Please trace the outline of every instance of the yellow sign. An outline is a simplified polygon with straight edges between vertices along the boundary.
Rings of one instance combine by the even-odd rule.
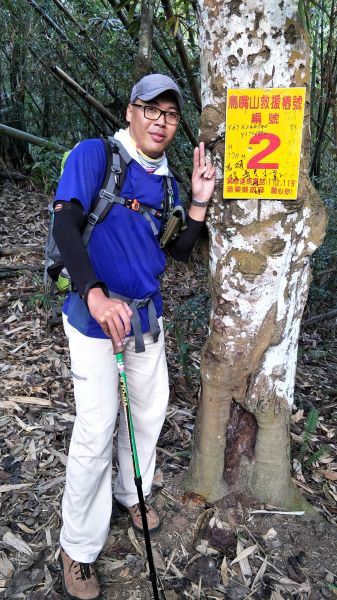
[[[225,163],[224,168],[224,199],[232,199],[263,198],[288,200],[297,198],[298,181],[305,98],[305,88],[275,88],[273,89],[229,89],[227,95]]]

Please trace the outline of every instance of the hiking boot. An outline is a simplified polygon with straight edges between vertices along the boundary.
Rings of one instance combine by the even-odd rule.
[[[123,507],[123,510],[127,510],[129,514],[133,528],[137,531],[143,533],[143,527],[141,513],[139,504],[138,503],[130,507]],[[145,502],[145,507],[147,518],[148,527],[149,533],[153,533],[157,531],[160,527],[160,522],[159,515],[151,505]]]
[[[95,572],[92,564],[79,562],[71,559],[61,547],[60,556],[60,561],[62,573],[62,582],[65,595],[68,600],[101,600],[100,589]]]
[[[123,512],[128,512],[131,520],[132,527],[137,531],[143,533],[143,527],[141,515],[140,508],[138,503],[130,507],[126,507],[116,500],[117,505]],[[160,521],[158,513],[155,510],[149,503],[145,502],[145,508],[147,516],[147,520],[149,533],[153,533],[160,529]]]

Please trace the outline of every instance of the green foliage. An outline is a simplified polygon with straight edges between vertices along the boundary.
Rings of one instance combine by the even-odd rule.
[[[309,466],[311,465],[317,461],[323,456],[326,454],[328,454],[330,449],[328,445],[324,444],[316,451],[309,457],[304,461],[305,466]]]
[[[186,378],[188,377],[188,359],[190,351],[190,344],[185,334],[181,332],[178,328],[174,327],[174,333],[177,347],[178,351],[178,361],[183,370],[183,372]]]
[[[27,307],[32,308],[36,306],[49,310],[51,306],[51,297],[50,290],[45,288],[42,276],[38,274],[33,274],[31,282],[33,286],[35,286],[35,290],[27,300]]]
[[[40,147],[35,147],[31,150],[34,157],[34,163],[31,170],[34,183],[39,187],[43,189],[44,193],[50,193],[56,188],[60,173],[61,163],[63,154],[62,152],[50,151]]]
[[[319,418],[319,412],[316,408],[312,408],[308,414],[305,422],[303,436],[303,441],[300,450],[299,455],[299,459],[302,463],[305,456],[310,446],[310,442],[312,437],[316,430],[318,424]]]
[[[313,183],[318,189],[321,197],[327,206],[329,218],[329,222],[324,242],[320,249],[314,255],[312,260],[313,270],[313,280],[309,297],[309,306],[314,314],[330,310],[336,307],[337,280],[335,267],[337,248],[336,228],[337,224],[337,190],[336,181],[337,159],[336,145],[337,141],[335,91],[337,72],[337,39],[335,33],[335,7],[332,0],[327,0],[323,3],[319,3],[309,0],[302,0],[301,4],[304,10],[310,33],[312,50],[312,70],[310,95],[311,107],[311,167],[310,171]]]
[[[92,0],[84,3],[74,0],[63,4],[65,12],[52,0],[38,3],[42,12],[38,13],[26,0],[5,0],[0,9],[0,23],[4,34],[0,40],[0,65],[1,79],[0,108],[5,116],[5,123],[46,139],[57,139],[63,146],[71,148],[82,139],[104,135],[115,131],[110,123],[71,88],[62,82],[51,72],[50,67],[58,66],[101,103],[123,123],[133,81],[132,65],[136,62],[141,11],[141,0],[113,0],[108,4]],[[161,71],[178,79],[187,101],[185,115],[188,122],[196,134],[198,127],[198,117],[183,67],[177,54],[171,28],[166,26],[162,5],[158,2],[155,6],[154,39],[160,50],[160,56],[154,51],[152,71]],[[196,41],[195,14],[190,2],[173,1],[174,20],[178,20],[188,55],[197,75],[199,50]],[[29,148],[34,164],[34,180],[47,191],[54,187],[58,176],[58,163],[48,151]],[[188,180],[191,163],[191,143],[181,127],[171,154],[171,163]]]
[[[312,439],[316,431],[318,425],[319,419],[319,412],[316,408],[312,408],[308,414],[304,425],[303,440],[302,445],[301,445],[298,458],[304,467],[308,468],[315,463],[321,458],[325,455],[330,455],[331,449],[328,444],[322,444],[318,449],[313,452],[311,450],[311,445]]]
[[[210,303],[210,296],[208,292],[204,292],[193,296],[176,307],[174,318],[175,326],[184,332],[188,332],[197,333],[201,330],[205,330],[208,326]]]
[[[208,326],[210,307],[210,296],[208,292],[204,292],[194,295],[183,303],[179,303],[176,307],[171,322],[168,327],[174,334],[176,342],[178,354],[178,361],[182,368],[187,381],[189,381],[191,372],[196,371],[190,359],[190,354],[193,349],[193,343],[191,339],[194,333],[198,335],[198,341],[202,338],[206,337],[206,333]]]
[[[331,187],[329,191],[325,186],[321,193],[321,197],[326,203],[328,214],[328,223],[325,238],[323,244],[313,256],[311,261],[313,273],[313,278],[309,293],[309,304],[314,314],[318,314],[322,312],[336,308],[337,288],[337,279],[336,275],[337,271],[336,265],[337,247],[337,238],[336,234],[337,228],[337,196],[335,183],[331,177],[330,182]]]
[[[28,308],[33,308],[34,306],[38,306],[47,310],[49,310],[51,306],[51,297],[49,293],[47,292],[36,292],[28,299],[27,304]]]
[[[330,590],[336,595],[337,595],[337,585],[328,583],[325,580],[323,583],[326,588]]]

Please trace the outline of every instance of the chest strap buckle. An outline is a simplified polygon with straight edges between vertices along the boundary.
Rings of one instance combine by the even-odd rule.
[[[132,202],[131,203],[130,208],[135,211],[138,212],[139,212],[141,205],[136,198],[130,201]]]

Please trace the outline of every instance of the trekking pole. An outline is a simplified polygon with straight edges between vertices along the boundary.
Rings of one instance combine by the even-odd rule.
[[[133,423],[126,378],[124,363],[123,351],[114,347],[114,352],[116,357],[119,374],[121,398],[128,429],[131,451],[134,473],[134,479],[137,490],[142,521],[149,571],[149,576],[153,589],[154,600],[159,600],[159,596],[157,584],[157,577],[154,564],[149,532],[147,520],[145,504],[142,487],[142,480],[140,472]]]

